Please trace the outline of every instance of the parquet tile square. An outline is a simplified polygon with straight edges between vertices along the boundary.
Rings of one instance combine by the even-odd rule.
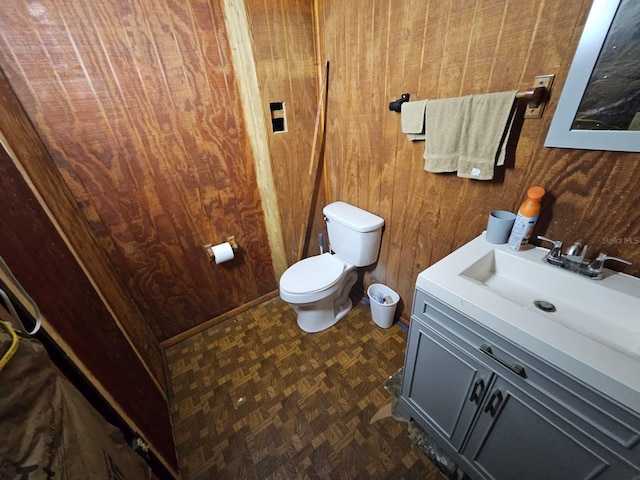
[[[422,479],[433,480],[442,478],[438,470],[409,439],[406,424],[386,417],[370,425],[370,420],[380,408],[393,399],[383,386],[384,381],[403,364],[407,333],[398,325],[382,330],[372,321],[368,305],[358,302],[347,316],[328,330],[314,334],[305,333],[298,328],[294,313],[286,303],[276,298],[166,349],[171,387],[170,403],[181,473],[184,480],[228,479]]]

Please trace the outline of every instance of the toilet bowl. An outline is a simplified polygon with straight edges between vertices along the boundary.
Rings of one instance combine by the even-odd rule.
[[[290,305],[298,315],[297,320],[298,326],[305,332],[313,333],[326,329],[333,325],[346,315],[352,309],[352,303],[349,297],[350,291],[357,279],[357,274],[355,266],[350,265],[329,253],[307,258],[296,263],[285,272],[280,280],[280,297]]]
[[[346,315],[351,309],[350,291],[357,279],[357,268],[373,264],[377,259],[384,220],[376,215],[344,202],[333,202],[323,209],[326,223],[331,253],[326,253],[301,260],[287,269],[280,279],[280,297],[291,305],[297,315],[297,323],[304,332],[318,332],[332,326]]]

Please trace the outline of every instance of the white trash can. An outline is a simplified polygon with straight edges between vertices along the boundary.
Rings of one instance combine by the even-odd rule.
[[[398,294],[388,287],[382,284],[373,284],[368,287],[367,292],[370,302],[372,318],[377,325],[383,328],[389,328],[393,323],[396,307],[400,298]]]

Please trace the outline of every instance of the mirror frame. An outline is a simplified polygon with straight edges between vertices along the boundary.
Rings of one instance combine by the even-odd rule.
[[[602,130],[576,130],[571,128],[589,81],[614,17],[622,0],[594,0],[565,83],[544,144],[545,147],[553,147],[615,151],[640,152],[640,131]]]

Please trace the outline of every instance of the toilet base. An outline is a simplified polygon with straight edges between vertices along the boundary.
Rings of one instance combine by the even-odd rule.
[[[310,333],[318,332],[326,329],[334,325],[346,315],[352,308],[353,304],[349,297],[350,291],[357,279],[357,273],[354,267],[352,270],[346,273],[342,286],[339,291],[337,297],[331,296],[311,304],[305,305],[291,305],[298,315],[297,320],[298,326],[304,331]]]

